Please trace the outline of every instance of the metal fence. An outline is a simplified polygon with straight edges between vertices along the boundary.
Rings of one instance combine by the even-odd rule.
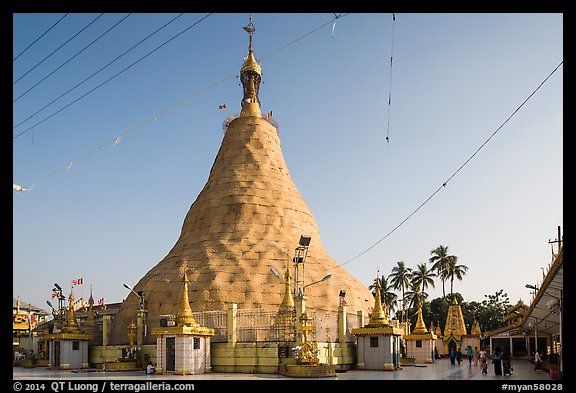
[[[280,342],[293,341],[296,333],[295,324],[295,312],[284,314],[279,314],[278,310],[260,309],[238,309],[236,316],[237,342],[259,342],[263,341]],[[311,320],[311,325],[315,327],[309,339],[316,341],[335,341],[338,336],[338,312],[313,309],[307,309],[307,313]],[[227,310],[216,311],[194,312],[193,316],[199,325],[216,329],[216,335],[212,337],[212,342],[227,342]],[[355,313],[346,313],[346,341],[352,342],[356,340],[350,331],[354,328],[360,327]]]

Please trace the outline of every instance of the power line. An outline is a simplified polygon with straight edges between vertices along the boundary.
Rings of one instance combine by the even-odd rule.
[[[52,176],[62,170],[69,168],[75,162],[87,157],[104,147],[112,143],[115,144],[124,136],[144,126],[145,125],[155,121],[160,117],[175,109],[181,105],[195,98],[229,79],[234,76],[238,75],[238,72],[235,72],[191,96],[175,104],[169,108],[151,117],[146,120],[122,133],[117,135],[111,139],[100,145],[93,148],[76,159],[65,164],[33,182],[27,189],[31,189],[40,182]],[[284,45],[263,57],[262,59],[270,57],[305,37],[309,35],[332,22],[332,20],[317,28]]]
[[[168,43],[199,23],[205,19],[213,13],[209,13],[196,22],[168,40],[163,43],[150,52],[145,55],[122,70],[113,76],[109,78],[81,96],[37,123],[16,135],[13,139],[15,139],[30,130],[59,113],[66,109],[72,105],[115,78],[131,68],[133,66],[146,58]]]
[[[25,76],[37,67],[54,54],[73,39],[81,33],[100,18],[100,17],[104,15],[101,13],[87,25],[61,45],[33,67],[17,79],[13,84],[14,85],[19,81]]]
[[[183,12],[172,19],[140,41],[105,65],[95,72],[56,98],[34,113],[24,120],[19,123],[13,127],[13,131],[15,129],[57,101],[102,71],[135,48],[158,32],[164,28],[183,15]]]
[[[512,113],[490,136],[485,142],[480,145],[476,150],[455,172],[450,175],[446,181],[437,189],[422,203],[410,214],[384,236],[375,243],[359,254],[351,259],[339,265],[339,267],[347,264],[357,259],[372,249],[388,237],[407,221],[439,192],[442,188],[446,187],[447,183],[479,152],[500,130],[526,103],[558,69],[563,64],[562,60],[555,68],[540,84]]]
[[[47,30],[35,40],[30,44],[14,58],[13,57],[13,62],[29,49],[31,47],[39,40],[45,35],[69,14],[70,13],[66,13],[55,23]]]
[[[129,13],[107,30],[85,47],[54,70],[47,75],[42,79],[27,90],[15,99],[14,98],[13,103],[14,103],[33,89],[49,77],[59,70],[65,65],[74,59],[91,46],[116,27],[131,15],[131,13]]]
[[[389,136],[390,116],[391,101],[392,81],[393,59],[394,37],[395,16],[396,15],[392,14],[392,28],[391,43],[390,66],[389,92],[388,108],[387,131],[386,141],[389,142]]]

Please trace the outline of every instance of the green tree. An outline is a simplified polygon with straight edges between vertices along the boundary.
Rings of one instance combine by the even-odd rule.
[[[447,273],[447,268],[451,257],[448,252],[448,246],[439,245],[438,247],[430,252],[432,256],[429,258],[429,262],[433,265],[431,269],[437,273],[437,275],[442,281],[443,296],[446,296],[445,289],[445,282],[449,277]]]
[[[454,277],[461,281],[463,277],[466,273],[468,269],[468,267],[464,265],[457,265],[458,260],[458,256],[450,256],[448,264],[446,268],[447,274],[450,280],[450,293],[453,294],[453,287]]]
[[[409,309],[417,308],[419,302],[423,302],[427,298],[427,294],[421,290],[420,285],[415,282],[411,280],[409,289],[406,293],[405,298]]]
[[[440,326],[443,331],[447,318],[449,307],[451,303],[453,297],[455,297],[458,303],[458,304],[462,305],[464,303],[463,298],[461,294],[457,292],[445,296],[436,298],[430,301],[430,320],[434,321],[435,324]]]
[[[505,326],[506,322],[503,319],[511,305],[510,306],[508,295],[501,290],[492,295],[484,295],[485,299],[480,302],[476,301],[465,302],[461,294],[457,292],[455,292],[444,297],[439,297],[434,299],[429,302],[429,312],[426,321],[434,321],[435,325],[440,325],[443,331],[446,322],[449,306],[451,303],[452,297],[456,297],[457,302],[460,304],[466,326],[469,334],[475,319],[478,322],[482,332],[493,330]]]
[[[476,316],[477,319],[480,324],[482,331],[487,331],[499,328],[505,326],[506,322],[502,319],[506,316],[508,309],[511,305],[507,294],[502,289],[491,295],[484,295],[485,299],[481,302],[482,306],[480,315]]]
[[[395,290],[401,290],[402,296],[401,300],[402,302],[402,308],[404,311],[406,307],[405,302],[405,290],[409,287],[412,273],[412,269],[407,267],[403,261],[397,262],[397,266],[393,267],[392,272],[389,276],[391,280],[390,283]]]
[[[434,277],[438,276],[431,270],[428,270],[428,266],[424,263],[422,263],[417,265],[417,269],[412,272],[411,280],[414,284],[420,288],[421,292],[427,294],[426,289],[429,287],[435,288]]]

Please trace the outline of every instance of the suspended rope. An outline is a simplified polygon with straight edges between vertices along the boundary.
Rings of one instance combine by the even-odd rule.
[[[332,28],[332,33],[331,38],[335,37],[334,36],[334,34],[336,23],[336,21],[340,18],[342,14],[338,14],[334,13],[334,20]]]
[[[140,41],[105,65],[89,76],[68,90],[57,97],[37,111],[24,120],[12,128],[15,129],[60,99],[86,82],[105,69],[121,58],[148,39],[166,27],[177,19],[183,15],[183,12],[172,19]]]
[[[155,49],[140,58],[126,67],[122,70],[98,85],[89,91],[68,104],[57,111],[46,117],[42,120],[36,123],[32,126],[26,129],[12,138],[15,139],[22,135],[56,115],[82,99],[104,85],[128,70],[133,66],[146,58],[151,55],[162,47],[193,27],[212,14],[211,12],[196,22],[179,33],[155,48]]]
[[[67,44],[81,33],[94,23],[101,17],[105,14],[101,13],[90,22],[73,36],[71,37],[65,42],[43,59],[13,82],[13,86],[25,76],[41,64],[49,58],[59,50]]]
[[[129,13],[99,36],[89,44],[51,72],[31,87],[23,93],[13,100],[13,103],[17,102],[21,98],[48,78],[86,50],[116,27],[132,14]]]
[[[32,188],[40,182],[54,175],[62,170],[69,171],[73,163],[85,158],[108,145],[116,146],[118,144],[122,137],[140,128],[149,123],[154,122],[160,117],[168,113],[187,102],[195,98],[231,78],[239,74],[236,72],[231,74],[191,96],[175,104],[169,108],[153,116],[124,132],[115,136],[109,140],[102,144],[93,148],[89,151],[80,156],[74,160],[70,161],[35,181],[28,189]],[[261,58],[261,60],[268,58],[291,45],[317,31],[324,27],[332,22],[332,20],[327,22],[307,33],[293,40]]]
[[[61,21],[68,15],[70,14],[68,13],[66,13],[55,23],[47,30],[42,34],[15,57],[13,58],[13,62],[29,49],[31,47],[44,36]]]
[[[470,157],[453,173],[435,191],[411,213],[403,220],[385,235],[372,245],[358,255],[347,261],[337,266],[340,267],[357,259],[375,247],[389,236],[412,217],[417,212],[435,196],[441,190],[446,187],[448,182],[459,173],[462,168],[475,156],[508,122],[529,100],[547,81],[558,69],[563,64],[562,60],[555,68],[538,86],[509,116],[490,136],[486,141],[482,143]]]
[[[389,92],[388,109],[387,127],[387,131],[386,142],[389,143],[390,125],[390,114],[391,102],[392,80],[393,60],[394,38],[394,34],[395,16],[396,15],[392,14],[392,26],[391,43],[390,66]]]

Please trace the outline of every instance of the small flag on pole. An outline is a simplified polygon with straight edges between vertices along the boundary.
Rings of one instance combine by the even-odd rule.
[[[72,280],[72,284],[73,286],[76,285],[82,285],[83,283],[83,278],[78,278],[80,279]]]
[[[104,298],[100,298],[98,301],[98,305],[103,305],[104,303]]]
[[[272,117],[272,111],[269,111],[264,117],[264,119],[268,119],[268,118]]]
[[[52,299],[56,298],[57,296],[58,298],[59,293],[58,292],[54,292],[53,294],[52,292]]]
[[[219,109],[226,109],[227,107],[226,103],[225,103],[221,105],[219,105]]]

